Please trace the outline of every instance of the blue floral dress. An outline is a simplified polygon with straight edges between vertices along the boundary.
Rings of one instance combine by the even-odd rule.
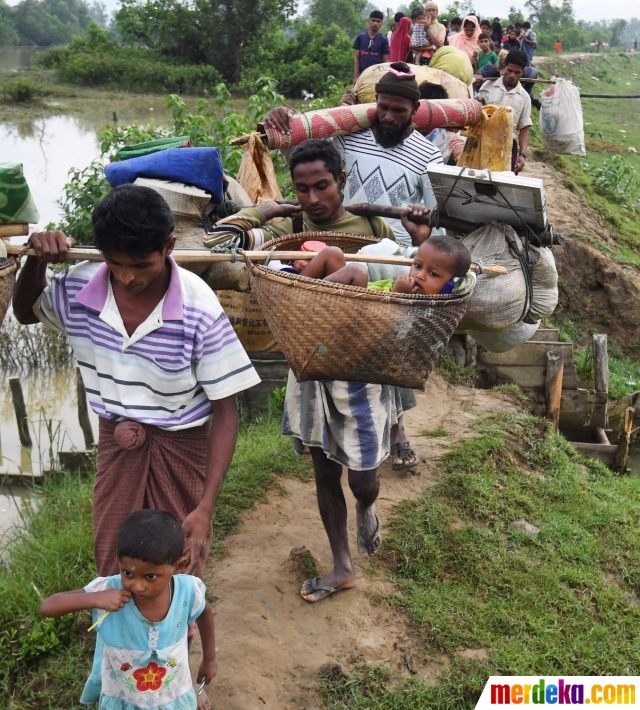
[[[188,625],[201,615],[205,606],[205,586],[197,577],[179,574],[173,577],[174,587],[172,600],[167,616],[161,622],[151,622],[140,613],[132,599],[118,612],[110,613],[97,628],[97,640],[92,670],[79,701],[84,704],[98,703],[98,708],[106,710],[140,710],[150,708],[160,708],[164,710],[193,710],[198,706],[189,667],[187,637]],[[84,588],[88,593],[122,588],[121,575],[96,578]],[[103,611],[93,609],[94,622],[103,615]]]

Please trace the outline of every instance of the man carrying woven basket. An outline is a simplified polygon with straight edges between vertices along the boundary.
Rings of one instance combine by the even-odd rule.
[[[363,203],[399,207],[423,203],[428,210],[435,206],[436,200],[427,172],[428,164],[443,164],[442,155],[437,147],[412,127],[412,117],[419,107],[420,93],[416,77],[405,62],[394,62],[376,85],[376,122],[371,128],[354,133],[333,138],[332,142],[341,154],[346,170],[346,181],[344,189],[344,205]],[[398,471],[414,467],[419,461],[405,433],[401,418],[392,435],[393,469]],[[291,132],[291,108],[279,107],[268,112],[264,120],[264,126],[287,134]],[[406,245],[412,245],[412,237],[403,221],[392,218],[389,222],[398,241]],[[401,392],[404,411],[417,405],[413,391],[403,388]]]
[[[379,489],[377,467],[390,455],[390,431],[401,417],[403,410],[398,388],[392,386],[340,381],[298,383],[290,371],[288,380],[282,433],[292,437],[297,451],[301,454],[304,445],[310,448],[314,467],[319,508],[334,558],[334,568],[327,576],[306,581],[301,588],[302,597],[309,602],[316,602],[342,589],[355,587],[356,579],[347,536],[347,510],[341,484],[342,468],[347,466],[349,485],[357,501],[356,508],[359,552],[364,555],[374,554],[381,542],[379,521],[375,513],[375,503]],[[342,200],[345,178],[340,156],[334,145],[329,141],[309,140],[297,147],[291,154],[290,167],[300,206],[286,205],[269,202],[242,211],[218,224],[212,239],[220,239],[228,232],[246,246],[255,238],[274,238],[297,232],[345,232],[394,239],[393,230],[384,219],[377,217],[369,219],[346,212]],[[431,230],[428,226],[409,223],[405,215],[413,210],[407,207],[403,222],[415,237],[421,241],[429,236]],[[277,217],[283,218],[278,222],[266,222]]]

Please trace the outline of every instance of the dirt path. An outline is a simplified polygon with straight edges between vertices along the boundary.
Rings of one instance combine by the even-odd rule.
[[[227,540],[228,556],[208,566],[208,587],[215,597],[216,628],[220,671],[209,692],[214,710],[323,708],[316,690],[318,668],[327,663],[336,662],[349,669],[357,661],[383,661],[400,668],[406,668],[406,652],[411,650],[421,675],[432,680],[448,659],[423,659],[405,620],[399,614],[371,602],[371,593],[392,590],[376,568],[375,560],[357,557],[359,586],[311,606],[300,598],[299,592],[303,574],[289,561],[290,551],[303,545],[311,551],[321,574],[330,569],[331,555],[318,513],[313,484],[284,479],[285,495],[271,495],[269,501],[244,514],[241,531]],[[514,410],[516,405],[499,393],[448,385],[442,378],[433,375],[424,394],[418,395],[418,406],[405,415],[409,433],[422,461],[412,474],[392,472],[388,461],[381,468],[381,491],[377,507],[383,528],[393,506],[403,499],[414,497],[438,480],[440,474],[433,462],[449,445],[470,434],[470,425],[477,416],[492,412]],[[354,501],[347,488],[351,545],[355,551]],[[425,429],[444,428],[451,436],[436,438],[420,436]],[[193,663],[199,658],[199,647],[195,643]]]

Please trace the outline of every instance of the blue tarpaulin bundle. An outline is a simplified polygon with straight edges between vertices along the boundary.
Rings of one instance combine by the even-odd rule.
[[[185,147],[166,150],[105,165],[105,175],[109,183],[114,187],[133,182],[139,177],[152,178],[189,184],[209,192],[216,203],[223,201],[223,170],[218,149],[214,147],[190,148]]]

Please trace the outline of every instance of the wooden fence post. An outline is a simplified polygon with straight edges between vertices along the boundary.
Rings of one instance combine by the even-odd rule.
[[[633,423],[635,412],[634,407],[628,407],[625,411],[623,423],[623,432],[618,444],[615,459],[615,466],[618,471],[623,472],[627,471],[629,464],[631,449]]]
[[[23,447],[32,447],[32,442],[30,434],[26,407],[19,376],[9,377],[9,381],[13,403],[17,421],[20,441]]]
[[[609,388],[609,374],[608,361],[607,338],[607,334],[594,334],[592,337],[592,347],[594,367],[595,391],[608,394]]]
[[[87,402],[86,392],[81,373],[79,368],[76,368],[77,394],[78,418],[84,437],[86,450],[90,450],[94,445],[94,438],[91,424],[89,416],[89,410]]]
[[[545,383],[546,410],[547,416],[552,422],[554,431],[558,432],[563,380],[564,364],[563,356],[560,352],[550,351],[547,354],[547,365]]]

